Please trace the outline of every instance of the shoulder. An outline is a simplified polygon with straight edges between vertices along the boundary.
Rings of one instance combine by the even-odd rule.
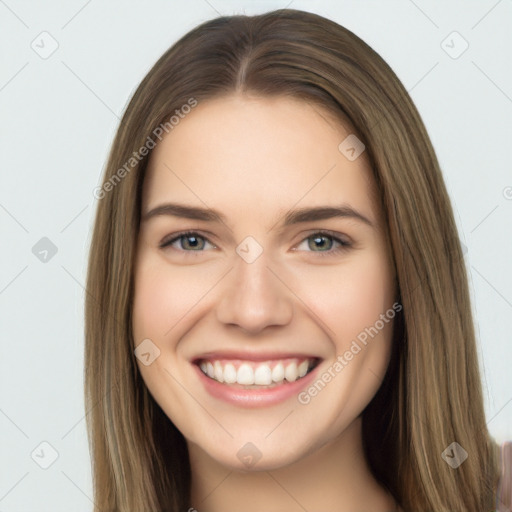
[[[500,467],[500,479],[498,484],[496,510],[498,512],[512,512],[512,441],[507,441],[502,444],[499,451]]]

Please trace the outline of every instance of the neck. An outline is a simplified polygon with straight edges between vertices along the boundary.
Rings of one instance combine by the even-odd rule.
[[[304,458],[284,467],[268,471],[263,470],[247,472],[242,472],[220,465],[197,446],[189,443],[192,476],[191,503],[198,512],[225,512],[242,510],[250,512],[286,510],[290,512],[309,510],[335,510],[341,512],[361,512],[369,510],[373,512],[393,512],[396,506],[393,498],[374,478],[370,471],[363,453],[361,426],[361,419],[359,416],[340,436],[328,442],[318,450]]]

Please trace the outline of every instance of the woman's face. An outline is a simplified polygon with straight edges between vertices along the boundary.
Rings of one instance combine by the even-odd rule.
[[[171,130],[153,151],[144,184],[135,280],[133,331],[138,367],[152,396],[185,437],[191,451],[231,468],[273,469],[297,461],[339,437],[355,422],[378,389],[389,361],[395,294],[393,267],[380,213],[371,195],[372,179],[365,152],[349,132],[322,110],[306,102],[287,98],[255,98],[233,95],[200,103]]]

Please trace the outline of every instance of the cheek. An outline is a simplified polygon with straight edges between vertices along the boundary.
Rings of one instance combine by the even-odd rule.
[[[375,324],[386,311],[392,307],[394,294],[392,279],[386,261],[380,253],[371,254],[368,250],[367,254],[359,253],[345,265],[333,266],[328,278],[310,274],[307,279],[302,279],[304,293],[308,298],[307,303],[328,328],[328,335],[334,335],[340,348],[348,343],[366,328]]]
[[[186,431],[192,429],[182,411],[193,408],[179,383],[183,380],[183,367],[176,364],[178,342],[186,327],[187,314],[205,291],[188,273],[167,264],[162,259],[147,253],[138,259],[135,275],[135,287],[132,314],[132,328],[135,347],[147,338],[153,341],[160,350],[160,354],[151,364],[146,366],[137,360],[139,371],[151,395],[177,427]]]
[[[155,269],[141,262],[137,269],[135,279],[135,286],[133,310],[133,329],[135,342],[136,344],[145,338],[150,338],[161,337],[164,332],[164,328],[165,320],[172,321],[169,315],[169,311],[165,306],[169,301],[172,289],[165,279],[161,279]]]
[[[347,285],[343,305],[346,312],[346,318],[349,319],[353,337],[359,333],[354,332],[355,328],[360,332],[376,323],[380,318],[392,305],[392,292],[389,277],[383,270],[377,262],[374,262],[366,267],[355,270],[351,275]]]
[[[198,267],[174,267],[160,258],[148,255],[139,260],[135,276],[135,287],[133,311],[133,328],[135,341],[148,337],[162,340],[171,335],[169,331],[180,322],[186,323],[186,315],[200,300],[207,290],[207,286]]]
[[[394,313],[393,306],[394,292],[392,275],[381,253],[361,253],[345,266],[340,266],[329,281],[324,283],[321,288],[324,298],[322,302],[316,301],[317,313],[333,332],[327,332],[333,341],[332,358],[325,363],[324,376],[329,382],[316,400],[317,405],[334,425],[333,435],[361,413],[377,391],[388,366],[391,350]]]

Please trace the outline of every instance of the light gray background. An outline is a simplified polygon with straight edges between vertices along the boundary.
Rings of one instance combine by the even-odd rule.
[[[509,323],[512,318],[512,157],[512,0],[467,2],[401,1],[261,1],[193,0],[185,2],[82,1],[42,2],[0,0],[0,86],[1,168],[0,213],[2,244],[0,255],[1,366],[0,409],[0,512],[92,510],[92,485],[82,397],[83,345],[83,307],[86,260],[96,203],[91,191],[98,185],[115,129],[131,94],[158,57],[186,31],[217,14],[256,13],[287,6],[316,12],[337,21],[360,36],[390,64],[411,94],[425,122],[440,161],[455,210],[461,238],[468,249],[465,259],[470,276],[489,428],[499,442],[512,438],[512,346]],[[58,252],[43,263],[31,250],[42,237],[50,238]],[[58,49],[45,60],[37,53],[51,49],[51,40],[44,31],[57,41]],[[41,442],[48,442],[59,456],[46,470],[39,466],[52,463],[52,449]],[[456,59],[465,42],[451,33],[456,30],[470,46]]]

